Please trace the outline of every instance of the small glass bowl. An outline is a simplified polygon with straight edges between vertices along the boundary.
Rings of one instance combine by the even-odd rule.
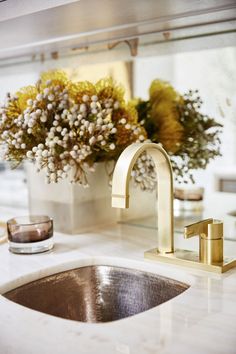
[[[9,250],[14,253],[27,254],[31,254],[44,252],[52,249],[53,245],[53,220],[47,216],[38,215],[34,216],[25,216],[13,218],[7,221],[7,228],[8,236]]]

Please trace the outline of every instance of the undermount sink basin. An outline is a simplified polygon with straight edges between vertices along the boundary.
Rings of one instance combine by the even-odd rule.
[[[98,265],[96,266],[88,266],[66,271],[37,280],[17,288],[2,295],[14,302],[35,310],[48,314],[67,319],[85,322],[106,322],[113,321],[131,316],[145,311],[163,303],[175,297],[185,291],[189,286],[181,282],[153,274],[141,271],[113,266]]]

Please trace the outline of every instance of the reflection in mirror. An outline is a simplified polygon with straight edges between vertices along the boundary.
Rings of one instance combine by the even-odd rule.
[[[214,118],[225,127],[221,136],[222,143],[221,148],[221,152],[223,156],[212,161],[205,171],[196,171],[194,174],[197,183],[201,183],[201,179],[204,179],[204,185],[208,190],[212,184],[212,172],[221,169],[234,169],[236,166],[236,120],[235,116],[236,100],[235,94],[236,84],[236,73],[235,69],[236,53],[236,48],[231,47],[227,48],[222,48],[169,55],[152,58],[136,59],[134,66],[134,96],[138,97],[147,98],[150,84],[153,79],[158,78],[165,80],[171,83],[177,91],[182,94],[186,92],[190,89],[194,90],[199,89],[199,94],[203,101],[202,112]]]
[[[233,191],[236,183],[236,119],[234,114],[236,107],[236,73],[235,69],[236,53],[236,47],[225,47],[212,49],[144,57],[137,57],[127,61],[117,61],[115,56],[107,63],[96,63],[96,57],[89,59],[86,66],[83,58],[83,65],[77,64],[81,61],[60,59],[51,63],[24,64],[11,68],[0,68],[1,81],[0,90],[0,100],[2,102],[7,91],[16,92],[19,88],[36,82],[41,71],[56,68],[64,69],[71,79],[97,81],[100,77],[111,76],[118,82],[123,84],[126,94],[126,100],[137,96],[147,101],[150,84],[155,79],[167,80],[181,95],[190,90],[199,90],[199,94],[203,101],[202,113],[208,115],[224,126],[221,136],[221,156],[210,162],[205,170],[197,170],[193,172],[197,188],[204,188],[204,203],[197,207],[186,203],[176,210],[176,224],[181,230],[184,223],[198,219],[203,216],[213,216],[219,218],[223,218],[235,208],[236,195]],[[1,189],[0,196],[1,206],[23,207],[27,209],[27,196],[26,177],[23,168],[12,171],[2,161],[0,172]],[[122,221],[131,220],[135,223],[154,227],[152,216],[155,206],[155,196],[152,196],[153,203],[150,202],[150,194],[141,192],[137,190],[134,198],[141,198],[143,203],[133,203],[134,209],[131,202],[131,208],[122,215]],[[229,185],[233,188],[228,191],[221,190],[221,185]],[[236,230],[231,229],[229,237],[236,239]],[[144,213],[143,206],[146,197],[147,205]],[[137,204],[142,208],[138,210]],[[217,208],[213,207],[217,204]]]
[[[236,184],[236,120],[235,116],[236,100],[236,73],[235,69],[236,47],[227,47],[208,50],[181,53],[145,58],[137,58],[134,63],[133,74],[134,79],[133,86],[133,96],[147,100],[149,96],[150,83],[156,78],[169,82],[181,95],[191,90],[198,90],[203,103],[201,112],[213,118],[223,126],[222,134],[220,135],[222,156],[216,158],[209,163],[206,169],[193,170],[194,185],[190,182],[186,185],[175,185],[185,198],[175,200],[175,229],[182,232],[184,225],[194,222],[205,217],[215,217],[225,219],[225,238],[236,238],[236,229],[229,228],[227,214],[235,210],[236,196],[233,192]],[[139,225],[155,227],[155,216],[150,216],[155,206],[155,197],[150,205],[150,195],[147,199],[147,206],[144,212],[143,203],[143,196],[138,196],[142,202],[139,212],[136,207],[141,203],[135,203],[135,210],[133,214],[129,211],[122,211],[124,220]],[[227,189],[219,190],[223,182]],[[195,197],[188,199],[188,195]]]

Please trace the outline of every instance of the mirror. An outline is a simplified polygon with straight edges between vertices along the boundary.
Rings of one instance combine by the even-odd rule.
[[[224,217],[235,209],[236,191],[236,119],[235,115],[236,105],[236,72],[235,68],[236,56],[236,46],[221,46],[209,49],[202,49],[198,50],[192,46],[191,50],[172,53],[166,53],[144,56],[142,48],[142,55],[132,58],[127,56],[122,60],[117,61],[116,52],[102,55],[86,54],[61,59],[27,63],[0,66],[0,102],[4,99],[6,92],[14,92],[22,87],[36,82],[41,71],[56,68],[64,69],[72,79],[95,81],[102,77],[109,75],[124,86],[126,93],[126,99],[133,97],[139,97],[143,99],[148,99],[148,91],[152,80],[157,79],[168,81],[181,95],[191,89],[199,89],[199,94],[203,101],[202,112],[212,117],[224,126],[221,136],[221,150],[222,156],[218,157],[209,164],[206,170],[198,170],[194,172],[194,178],[198,187],[203,187],[207,204],[204,216],[212,216],[213,209],[216,217]],[[1,205],[28,209],[26,179],[23,167],[14,171],[9,171],[9,166],[1,161],[0,170],[0,178],[1,186],[0,197]],[[234,228],[229,236],[236,239],[236,232]],[[217,203],[218,209],[214,210],[215,203]],[[128,219],[124,215],[124,220]]]

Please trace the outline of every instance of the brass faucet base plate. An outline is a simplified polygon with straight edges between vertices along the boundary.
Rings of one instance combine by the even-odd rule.
[[[147,259],[161,262],[165,263],[178,265],[196,269],[208,271],[216,273],[223,273],[235,267],[236,267],[236,259],[225,258],[223,262],[218,264],[206,264],[199,261],[199,256],[197,252],[186,250],[176,249],[174,253],[168,254],[160,254],[157,248],[146,251],[143,256]]]

